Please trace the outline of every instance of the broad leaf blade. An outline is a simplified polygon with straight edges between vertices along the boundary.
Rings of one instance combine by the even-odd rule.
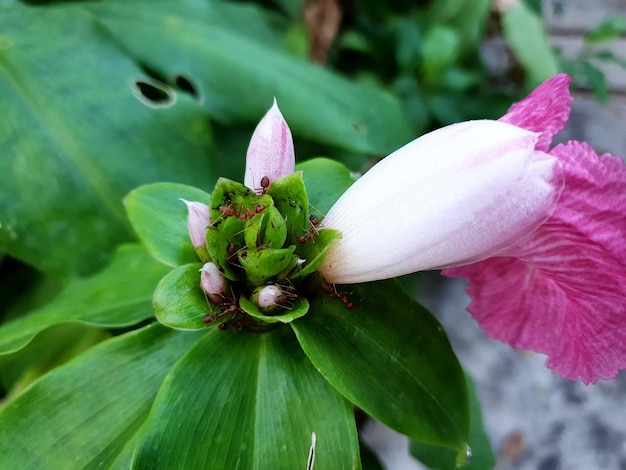
[[[10,254],[42,270],[64,274],[91,271],[108,259],[114,244],[133,238],[123,210],[122,199],[130,190],[142,184],[162,180],[185,182],[199,186],[210,183],[213,176],[209,164],[210,132],[201,108],[188,97],[180,96],[171,108],[153,109],[141,103],[133,94],[133,80],[148,78],[91,18],[78,8],[14,8],[4,8],[0,20],[2,39],[0,62],[0,108],[3,114],[3,124],[0,128],[0,187],[4,188],[0,196],[0,246]]]
[[[309,202],[312,208],[311,213],[322,219],[325,214],[354,181],[349,169],[340,163],[326,158],[315,158],[297,165],[296,169],[302,172],[303,178],[307,192]]]
[[[176,332],[154,325],[105,342],[67,364],[54,370],[37,381],[22,394],[5,406],[0,412],[0,453],[5,468],[36,468],[55,469],[108,467],[122,451],[142,423],[164,378],[174,364],[199,338],[198,334]]]
[[[306,468],[312,433],[316,434],[315,469],[360,468],[355,424],[351,405],[333,390],[312,366],[287,328],[281,327],[265,333],[241,332],[211,330],[173,369],[159,394],[145,426],[145,434],[134,458],[134,468],[173,468],[216,469],[229,468],[252,469],[287,469]]]
[[[262,35],[249,34],[250,17],[237,18],[232,12],[241,7],[218,2],[165,2],[143,1],[128,2],[108,1],[84,6],[141,62],[147,64],[165,77],[171,78],[181,73],[187,74],[198,84],[205,108],[212,117],[220,122],[259,122],[275,96],[293,133],[301,137],[365,153],[384,155],[406,143],[413,137],[399,103],[393,96],[376,86],[355,83],[313,64],[295,58]],[[231,13],[230,20],[224,21],[224,11]],[[265,20],[262,15],[258,15],[258,23]]]
[[[440,470],[454,470],[460,467],[464,470],[485,470],[495,468],[495,457],[490,442],[483,425],[480,403],[477,398],[474,384],[470,376],[466,372],[465,377],[469,396],[470,412],[470,430],[468,440],[468,451],[465,456],[447,448],[431,445],[417,441],[410,441],[410,451],[413,456],[429,468]]]
[[[75,321],[109,327],[118,327],[129,326],[151,317],[154,313],[152,307],[152,297],[159,280],[169,271],[168,267],[157,262],[149,256],[140,245],[123,245],[118,250],[111,264],[100,272],[88,278],[71,280],[63,291],[50,303],[23,316],[17,318],[0,326],[0,354],[10,353],[23,347],[39,332],[53,325]]]
[[[102,328],[79,323],[67,323],[53,326],[42,332],[25,347],[13,354],[0,355],[0,382],[7,391],[7,400],[19,393],[36,379],[73,358],[83,353],[98,343],[110,338],[111,334]]]
[[[466,386],[461,369],[441,326],[431,314],[403,292],[395,281],[362,284],[347,293],[337,292],[355,305],[350,310],[338,296],[320,292],[312,298],[309,314],[291,323],[304,350],[314,364],[333,386],[357,406],[383,423],[412,438],[465,451],[469,424]]]

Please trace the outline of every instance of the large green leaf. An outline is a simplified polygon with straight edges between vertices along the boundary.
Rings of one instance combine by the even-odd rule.
[[[198,334],[178,332],[154,325],[107,341],[67,364],[56,369],[35,382],[21,395],[6,405],[0,412],[0,453],[4,469],[78,469],[107,468],[124,449],[144,420],[163,380],[174,364],[199,338]]]
[[[349,169],[340,163],[326,158],[315,158],[297,165],[296,169],[301,171],[307,192],[309,202],[312,207],[311,213],[321,219],[325,214],[354,181]]]
[[[338,394],[311,365],[288,328],[280,327],[265,333],[211,330],[174,368],[164,383],[145,426],[145,434],[134,458],[134,468],[146,469],[163,468],[225,469],[306,469],[313,433],[315,433],[315,470],[360,468],[355,424],[351,405]]]
[[[3,118],[0,135],[0,247],[10,254],[42,270],[60,273],[91,271],[108,259],[113,245],[132,238],[122,204],[122,198],[133,188],[145,183],[163,180],[184,182],[199,186],[211,184],[213,179],[209,164],[210,132],[201,107],[188,96],[180,94],[174,105],[160,109],[148,107],[133,96],[133,82],[138,79],[149,80],[147,76],[81,7],[29,8],[17,5],[3,8],[0,17],[0,104]]]
[[[417,441],[410,441],[410,450],[411,454],[430,469],[439,470],[454,470],[459,468],[459,459],[468,458],[461,467],[464,470],[485,470],[492,469],[495,465],[495,457],[488,437],[484,428],[483,423],[480,403],[477,398],[474,383],[469,375],[465,374],[470,406],[470,429],[468,441],[468,452],[466,456],[460,455],[450,449]]]
[[[294,134],[311,140],[331,144],[355,151],[384,155],[411,140],[412,134],[397,99],[378,87],[350,81],[308,62],[295,58],[279,47],[277,41],[268,41],[265,34],[254,33],[255,23],[266,21],[263,16],[241,15],[234,13],[243,7],[218,1],[191,0],[185,1],[124,0],[90,3],[79,7],[87,9],[138,59],[170,81],[182,73],[196,83],[206,109],[213,118],[221,122],[258,122],[276,97],[283,113]]]
[[[151,258],[140,245],[123,245],[118,250],[112,263],[102,271],[88,278],[71,280],[62,292],[51,302],[40,308],[0,326],[0,354],[10,353],[23,347],[39,332],[53,325],[74,321],[109,327],[121,327],[135,324],[152,316],[152,296],[159,281],[170,269]]]
[[[386,281],[347,287],[352,291],[321,291],[312,298],[309,314],[291,323],[304,350],[314,364],[333,386],[357,406],[383,423],[412,438],[452,448],[465,454],[469,423],[466,386],[461,369],[441,326],[430,313],[402,291],[396,282]],[[352,303],[354,308],[348,309],[347,303]]]
[[[111,333],[100,327],[78,323],[67,323],[53,326],[40,333],[27,346],[12,354],[7,354],[0,356],[0,383],[8,392],[9,397],[14,396],[35,380],[52,369],[59,366],[84,352],[98,343],[111,337]]]
[[[187,221],[188,209],[180,199],[199,202],[210,205],[210,195],[202,190],[187,185],[168,183],[157,183],[149,185],[142,186],[132,191],[124,200],[126,208],[131,224],[149,253],[158,260],[171,266],[176,266],[199,261],[199,257],[191,242]]]

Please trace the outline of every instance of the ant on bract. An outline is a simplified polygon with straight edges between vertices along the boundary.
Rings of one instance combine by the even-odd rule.
[[[309,215],[309,220],[311,227],[306,233],[306,234],[297,238],[298,243],[302,244],[309,240],[313,239],[314,237],[319,235],[317,228],[319,226],[320,222],[319,218],[315,215]]]
[[[216,314],[210,313],[204,316],[201,320],[205,323],[211,323],[230,315],[230,318],[219,325],[220,329],[227,328],[227,326],[221,327],[226,323],[228,323],[236,317],[241,311],[239,304],[234,291],[231,289],[231,298],[222,294],[204,294],[207,302],[218,307],[221,313]]]
[[[227,217],[235,217],[240,220],[244,221],[250,219],[267,208],[267,206],[261,204],[257,204],[254,208],[243,209],[243,203],[240,208],[234,207],[236,206],[232,203],[228,205],[220,205],[218,208],[222,216]]]

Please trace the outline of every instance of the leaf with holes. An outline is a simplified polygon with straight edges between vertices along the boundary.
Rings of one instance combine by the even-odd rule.
[[[190,1],[182,2],[156,2],[144,0],[135,2],[117,1],[90,3],[83,5],[140,61],[148,65],[171,83],[183,72],[198,86],[205,108],[212,118],[224,123],[258,121],[276,97],[294,135],[360,152],[383,155],[406,143],[413,137],[398,100],[378,86],[346,79],[316,65],[296,58],[283,49],[280,41],[269,39],[265,30],[260,30],[257,25],[270,22],[259,10],[253,10],[247,5],[234,5],[223,2]]]
[[[3,8],[0,17],[0,108],[3,114],[3,124],[0,128],[0,215],[0,249],[42,270],[62,274],[94,271],[109,258],[114,245],[133,238],[122,204],[122,198],[132,189],[142,184],[162,180],[183,182],[202,187],[210,186],[214,180],[207,156],[210,152],[211,136],[204,113],[192,99],[180,94],[174,105],[166,109],[152,109],[133,96],[133,80],[147,78],[145,74],[81,7],[52,7],[28,8],[18,5]]]

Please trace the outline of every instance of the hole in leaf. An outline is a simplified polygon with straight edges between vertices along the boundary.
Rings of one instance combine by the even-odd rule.
[[[198,102],[200,99],[200,94],[198,88],[192,80],[188,77],[184,75],[180,74],[174,77],[174,82],[175,86],[182,91],[187,93],[194,97]]]
[[[170,107],[176,102],[176,97],[173,91],[157,83],[153,83],[138,79],[133,81],[133,91],[136,97],[143,103],[151,107],[160,108]]]

